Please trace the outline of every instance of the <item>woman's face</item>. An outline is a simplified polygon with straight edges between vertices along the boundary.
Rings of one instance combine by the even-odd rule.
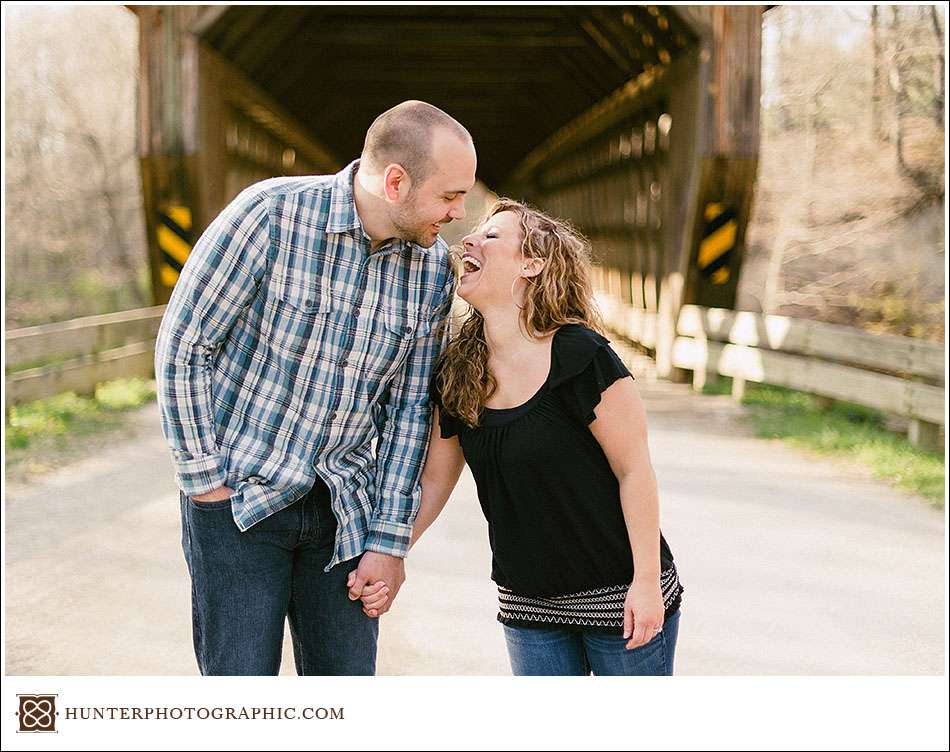
[[[471,233],[462,239],[464,271],[458,289],[458,295],[475,308],[496,305],[509,305],[513,303],[512,292],[514,280],[527,273],[523,268],[528,261],[521,253],[523,236],[518,215],[510,211],[503,211],[490,217]]]

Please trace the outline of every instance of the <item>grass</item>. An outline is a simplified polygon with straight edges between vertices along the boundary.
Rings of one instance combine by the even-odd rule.
[[[945,488],[945,463],[943,454],[913,446],[904,435],[886,429],[886,415],[856,404],[835,401],[827,410],[819,407],[811,395],[782,387],[747,382],[742,404],[748,407],[751,420],[758,436],[768,438],[779,438],[826,456],[850,460],[870,469],[876,476],[890,481],[901,488],[923,496],[935,507],[943,509]],[[716,385],[708,385],[703,391],[708,394],[728,394],[731,390],[731,379],[722,376]]]
[[[943,454],[913,447],[904,435],[887,430],[885,416],[876,411],[851,403],[835,402],[826,410],[820,409],[810,395],[778,386],[747,383],[743,403],[747,407],[758,437],[779,438],[828,456],[855,461],[902,488],[925,497],[937,508],[944,507],[945,465]],[[47,470],[69,460],[100,437],[105,438],[126,424],[127,412],[151,401],[155,398],[154,382],[141,379],[123,379],[100,384],[93,397],[82,397],[70,392],[51,398],[11,408],[5,439],[7,473],[24,476]],[[714,385],[707,385],[704,394],[729,394],[732,380],[724,377]]]
[[[12,474],[21,478],[51,469],[70,459],[127,424],[127,412],[155,399],[154,382],[138,378],[106,382],[98,386],[93,396],[79,396],[70,391],[55,397],[15,406],[10,409],[5,429],[6,469],[8,477]]]

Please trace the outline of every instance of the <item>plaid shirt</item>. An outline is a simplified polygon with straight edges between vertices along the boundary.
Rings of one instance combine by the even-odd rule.
[[[427,249],[404,240],[392,240],[373,252],[355,209],[352,183],[358,159],[335,175],[269,179],[246,188],[209,226],[194,246],[168,304],[156,342],[155,369],[163,432],[171,446],[178,484],[185,495],[198,495],[224,485],[235,490],[231,498],[234,521],[242,531],[300,499],[320,476],[329,486],[338,526],[335,553],[325,570],[369,550],[404,557],[421,496],[419,477],[427,449],[431,410],[427,391],[433,366],[449,330],[441,325],[451,305],[454,281],[444,240]]]

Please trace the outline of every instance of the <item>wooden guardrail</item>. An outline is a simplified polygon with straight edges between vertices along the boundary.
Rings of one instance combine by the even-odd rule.
[[[71,391],[83,394],[92,393],[98,383],[117,378],[153,375],[154,344],[165,306],[132,310],[7,331],[5,335],[5,381],[4,400],[5,410],[14,405]]]
[[[687,305],[680,310],[672,353],[673,366],[692,371],[694,389],[721,375],[733,377],[733,396],[740,400],[747,381],[775,384],[814,394],[823,401],[843,400],[907,418],[909,437],[913,444],[939,448],[945,428],[945,351],[943,345],[906,337],[870,334],[854,328],[795,318]],[[153,375],[154,340],[165,309],[164,305],[8,331],[5,336],[6,354],[5,407],[71,390],[90,394],[98,383],[115,378]],[[626,338],[650,348],[655,346],[657,316],[602,293],[597,294],[608,326]]]
[[[908,437],[913,444],[937,449],[943,445],[945,429],[945,346],[909,337],[871,334],[854,328],[796,318],[686,305],[679,312],[672,354],[673,366],[693,371],[693,387],[699,389],[719,375],[731,376],[733,397],[741,399],[747,381],[779,385],[815,395],[820,404],[827,405],[834,400],[847,401],[908,419]],[[649,347],[656,339],[656,315],[635,310],[612,295],[597,294],[608,325],[623,336]]]

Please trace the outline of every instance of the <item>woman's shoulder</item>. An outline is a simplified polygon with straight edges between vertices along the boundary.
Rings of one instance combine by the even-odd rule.
[[[557,330],[552,345],[552,362],[551,385],[556,386],[585,371],[594,359],[599,351],[609,347],[609,340],[597,331],[583,324],[565,324]]]
[[[612,359],[618,359],[610,346],[610,340],[594,329],[583,324],[564,324],[555,334],[551,349],[551,386],[558,386],[589,370],[591,366],[601,353]]]
[[[596,330],[586,325],[577,323],[571,323],[560,326],[555,335],[555,340],[561,348],[594,349],[609,343],[609,340]]]
[[[555,339],[557,346],[553,348],[551,383],[552,387],[558,387],[570,410],[587,426],[597,418],[594,409],[600,402],[602,393],[617,380],[632,375],[620,357],[610,345],[610,340],[592,328],[582,325],[573,324],[561,327]]]

